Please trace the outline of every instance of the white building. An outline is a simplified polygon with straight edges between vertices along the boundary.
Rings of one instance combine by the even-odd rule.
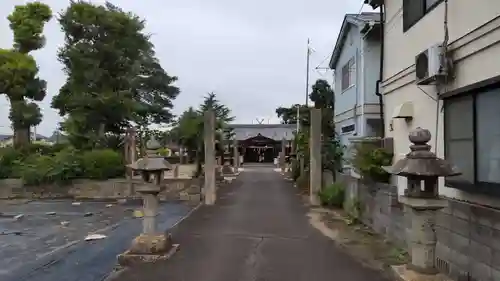
[[[385,129],[386,137],[394,137],[395,159],[403,157],[409,150],[408,132],[417,127],[429,129],[433,135],[431,143],[438,156],[444,157],[458,166],[464,175],[440,182],[440,193],[445,196],[500,207],[500,143],[500,0],[482,0],[478,1],[462,0],[445,1],[441,0],[385,0],[385,13],[384,64],[382,89],[384,96]],[[445,42],[445,13],[447,9],[448,50],[453,62],[453,74],[442,80],[442,86],[428,85],[417,85],[416,57],[430,47]],[[400,195],[405,185],[404,178],[399,177],[398,187]],[[425,63],[419,62],[419,68],[427,70]],[[377,5],[378,0],[367,0],[368,3]],[[419,77],[429,74],[419,71]]]

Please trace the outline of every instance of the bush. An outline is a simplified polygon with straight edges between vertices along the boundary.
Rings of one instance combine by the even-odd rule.
[[[170,150],[167,148],[161,148],[158,150],[158,154],[161,156],[168,157],[170,154]]]
[[[121,177],[125,175],[125,169],[122,155],[115,151],[108,149],[86,151],[82,152],[74,149],[66,145],[50,146],[35,144],[22,151],[19,151],[12,148],[0,148],[0,178],[21,178],[26,185],[36,185],[53,183],[62,184],[77,178],[102,179]]]
[[[389,152],[382,148],[376,147],[375,145],[368,143],[362,143],[355,146],[355,151],[352,163],[356,169],[364,179],[368,179],[377,182],[390,183],[390,175],[381,167],[386,166],[390,166],[392,162],[393,154]]]
[[[4,148],[0,148],[0,179],[12,178],[13,176],[14,171],[15,171],[19,161],[23,158],[23,154],[19,151],[11,147],[8,147]]]
[[[54,154],[53,156],[48,155],[34,154],[27,157],[21,162],[18,165],[18,170],[14,173],[16,177],[22,178],[26,185],[36,185],[52,183],[64,184],[73,179],[81,176],[82,172],[78,155],[76,151],[68,149]]]
[[[84,152],[81,158],[81,162],[83,173],[83,178],[96,179],[106,179],[120,177],[124,176],[125,172],[124,160],[121,154],[113,150],[109,149],[97,149]]]
[[[318,194],[322,205],[325,206],[341,208],[343,207],[345,191],[345,189],[343,185],[339,183],[335,183],[321,190]]]

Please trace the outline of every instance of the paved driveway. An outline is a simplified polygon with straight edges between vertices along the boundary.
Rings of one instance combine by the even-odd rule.
[[[273,166],[253,165],[246,165],[240,177],[230,185],[220,189],[217,204],[213,206],[203,206],[180,224],[173,232],[174,238],[181,246],[181,251],[175,254],[171,260],[141,266],[127,271],[118,277],[119,281],[242,281],[379,281],[385,280],[380,273],[364,267],[336,247],[334,243],[310,225],[306,216],[308,209],[302,202],[292,184],[286,181],[275,171]]]

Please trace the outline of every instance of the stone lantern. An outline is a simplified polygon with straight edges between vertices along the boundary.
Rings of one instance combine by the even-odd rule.
[[[127,252],[118,256],[118,260],[121,265],[129,265],[150,260],[156,260],[166,256],[173,249],[170,235],[163,233],[158,233],[156,226],[156,217],[158,213],[158,208],[159,202],[157,195],[165,188],[162,184],[164,173],[172,168],[169,162],[165,160],[163,156],[157,154],[157,150],[162,146],[153,138],[146,143],[147,152],[144,158],[141,158],[127,167],[140,173],[144,182],[136,187],[136,191],[143,197],[143,233],[134,239],[130,248]]]
[[[225,175],[229,175],[234,173],[233,169],[231,166],[231,158],[232,156],[228,146],[224,146],[224,150],[223,152],[224,158],[224,162],[222,168],[222,174]]]
[[[447,207],[447,201],[439,197],[438,186],[438,177],[456,176],[461,174],[457,169],[445,160],[436,157],[434,153],[430,151],[431,146],[427,144],[431,140],[431,135],[429,131],[420,127],[409,133],[410,147],[410,151],[405,158],[398,161],[391,167],[383,167],[387,172],[394,175],[402,176],[407,178],[407,187],[404,192],[404,195],[399,198],[400,202],[405,205],[405,211],[411,221],[411,227],[407,231],[407,239],[410,252],[411,262],[408,266],[408,269],[425,274],[434,274],[438,272],[435,266],[435,255],[436,237],[434,228],[436,212],[441,209]]]

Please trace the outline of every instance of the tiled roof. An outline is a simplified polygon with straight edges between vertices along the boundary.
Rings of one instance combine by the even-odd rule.
[[[236,139],[239,140],[243,140],[254,137],[260,134],[265,137],[279,141],[284,137],[288,140],[292,140],[294,136],[293,133],[296,128],[296,124],[230,124],[229,127],[232,128]]]

